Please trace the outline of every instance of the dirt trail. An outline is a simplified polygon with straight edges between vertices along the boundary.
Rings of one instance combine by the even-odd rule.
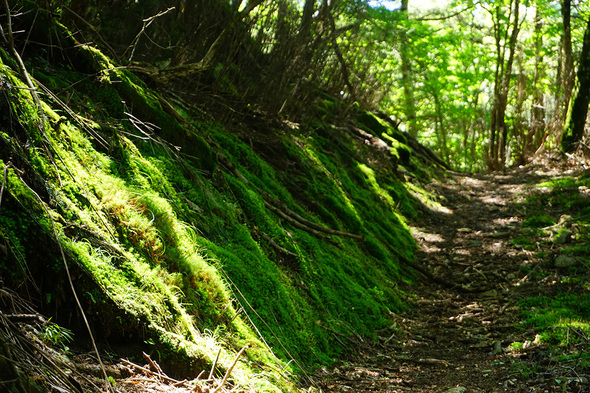
[[[529,194],[541,192],[536,184],[557,174],[530,167],[505,174],[477,175],[454,174],[445,182],[434,186],[445,199],[443,203],[447,211],[430,215],[414,226],[415,238],[420,248],[416,260],[435,275],[457,285],[454,289],[446,289],[425,279],[417,286],[406,288],[406,292],[416,294],[414,311],[401,315],[392,315],[392,324],[389,329],[379,332],[380,344],[357,343],[358,352],[355,357],[322,375],[322,392],[341,392],[546,392],[563,391],[563,378],[576,374],[563,369],[549,357],[545,347],[535,341],[535,331],[514,327],[521,319],[517,303],[522,297],[556,293],[550,277],[540,280],[531,274],[545,261],[537,260],[536,253],[514,245],[511,241],[521,235],[524,210],[522,203]],[[507,351],[508,345],[515,341],[528,343],[523,351]],[[590,385],[571,383],[566,391],[590,391]],[[536,247],[548,247],[538,242]]]

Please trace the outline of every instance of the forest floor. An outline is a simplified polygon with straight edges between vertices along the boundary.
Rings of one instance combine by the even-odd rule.
[[[589,336],[569,344],[569,333],[573,336],[576,332],[568,330],[568,343],[560,344],[558,350],[541,341],[535,328],[524,324],[521,305],[523,299],[541,296],[553,297],[560,293],[580,293],[588,290],[588,269],[586,265],[579,269],[555,268],[555,258],[571,239],[562,242],[547,238],[547,231],[539,231],[536,235],[522,227],[526,212],[537,209],[555,217],[567,218],[558,206],[530,206],[536,195],[548,191],[537,186],[540,182],[557,179],[565,174],[577,175],[566,167],[547,169],[541,166],[530,166],[507,172],[482,175],[450,174],[448,180],[434,185],[448,211],[429,215],[414,224],[414,235],[419,246],[417,261],[435,275],[457,286],[449,288],[424,279],[417,285],[404,289],[415,295],[413,311],[400,315],[392,315],[392,323],[389,329],[378,332],[379,343],[357,342],[350,344],[358,351],[346,361],[321,375],[322,392],[523,392],[590,391],[588,363],[580,361],[579,352],[588,350]],[[569,274],[577,275],[577,279],[565,279]]]

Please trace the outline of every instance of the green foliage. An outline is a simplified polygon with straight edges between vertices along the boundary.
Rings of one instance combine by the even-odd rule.
[[[539,370],[539,364],[527,362],[520,360],[512,363],[512,367],[514,371],[519,375],[521,379],[526,380],[538,374]]]
[[[590,338],[590,295],[586,293],[578,294],[564,293],[552,298],[542,296],[524,299],[518,303],[523,310],[523,316],[525,319],[525,324],[535,327],[540,333],[542,341],[552,344],[565,344],[583,342],[587,342]]]
[[[50,344],[56,346],[58,345],[62,347],[67,350],[67,344],[73,340],[73,332],[68,329],[53,323],[49,323],[45,325],[40,333],[40,337],[42,341],[46,344]]]
[[[554,224],[553,219],[549,217],[546,213],[539,213],[526,219],[525,219],[522,225],[523,227],[540,228],[550,226]]]

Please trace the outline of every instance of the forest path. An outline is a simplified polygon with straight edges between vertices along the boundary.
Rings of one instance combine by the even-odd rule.
[[[536,342],[534,329],[516,327],[522,320],[518,301],[529,296],[556,294],[553,277],[558,275],[557,269],[552,268],[555,243],[527,238],[528,234],[522,225],[528,197],[544,191],[536,185],[540,182],[558,177],[563,171],[545,171],[539,167],[528,167],[503,174],[473,175],[451,174],[447,181],[432,186],[444,197],[445,212],[427,216],[414,224],[414,235],[419,246],[416,260],[436,276],[455,284],[457,288],[445,288],[422,277],[419,284],[405,289],[410,294],[415,294],[413,310],[401,315],[392,315],[392,325],[379,333],[379,344],[354,343],[358,353],[332,370],[323,372],[321,387],[323,392],[507,392],[562,391],[567,372],[553,363],[544,347]],[[517,245],[523,238],[536,247],[534,252]],[[525,350],[509,351],[508,346],[514,342],[524,343]],[[566,391],[587,391],[588,385],[576,387],[571,384]],[[542,280],[535,272],[541,269],[548,272]],[[537,256],[540,249],[545,249],[544,257]],[[553,215],[561,215],[559,211],[547,211]]]

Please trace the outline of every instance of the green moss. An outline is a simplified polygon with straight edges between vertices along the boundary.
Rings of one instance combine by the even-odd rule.
[[[47,259],[55,269],[56,286],[65,284],[56,242],[64,247],[87,307],[106,336],[133,337],[149,342],[152,353],[179,372],[207,370],[220,348],[222,369],[232,362],[236,351],[248,344],[247,354],[232,375],[237,385],[257,392],[294,391],[294,382],[281,376],[279,371],[294,357],[287,370],[298,371],[295,362],[307,369],[333,362],[348,349],[336,340],[333,332],[374,337],[375,331],[389,324],[387,316],[405,309],[397,282],[411,280],[400,266],[403,259],[412,259],[415,245],[403,215],[414,215],[417,195],[432,199],[418,185],[402,184],[386,170],[349,154],[357,147],[347,138],[335,142],[336,135],[320,122],[288,131],[275,123],[265,125],[272,134],[272,146],[277,148],[276,158],[261,154],[249,136],[267,138],[261,130],[252,130],[241,124],[222,124],[196,111],[163,108],[156,92],[129,71],[121,69],[95,48],[77,43],[62,25],[54,27],[70,47],[71,66],[56,60],[30,64],[35,75],[70,104],[68,109],[44,96],[49,142],[38,136],[33,147],[24,152],[14,128],[6,127],[0,158],[19,156],[35,184],[56,224],[59,239],[55,239],[45,209],[12,170],[8,171],[7,191],[12,198],[9,212],[0,211],[0,238],[11,243],[27,263],[38,263],[27,249],[37,236],[50,243]],[[363,125],[388,142],[400,161],[414,161],[403,135],[371,114],[363,114]],[[364,236],[363,240],[324,234],[317,236],[268,209],[268,194],[283,207],[322,227]],[[36,112],[28,92],[10,92],[10,104],[26,137],[38,132]],[[324,121],[346,109],[340,101],[327,101]],[[216,152],[223,153],[233,167],[218,166]],[[15,85],[22,82],[5,66],[3,70]],[[140,120],[133,128],[125,111]],[[245,182],[234,175],[234,167],[246,178]],[[15,274],[14,280],[23,282],[24,272]],[[231,92],[235,86],[225,83],[225,89]]]
[[[527,227],[538,228],[550,226],[554,224],[554,222],[552,218],[548,216],[544,213],[540,213],[538,214],[530,217],[526,219],[523,223],[523,227]]]
[[[540,337],[542,341],[552,344],[574,344],[590,334],[590,295],[586,293],[580,294],[563,293],[553,298],[541,296],[537,297],[527,298],[519,302],[519,306],[523,309],[524,324],[532,326],[540,333]],[[577,334],[570,334],[571,331],[577,331]]]

